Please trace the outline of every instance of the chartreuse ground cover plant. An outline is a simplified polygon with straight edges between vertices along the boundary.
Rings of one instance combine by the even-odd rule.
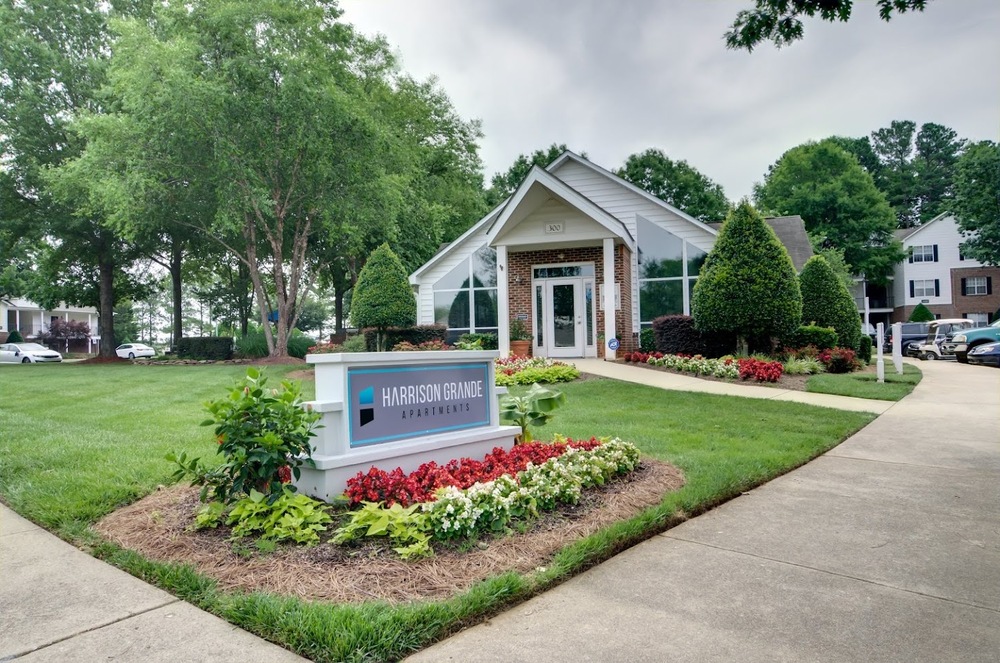
[[[684,517],[698,514],[826,451],[871,420],[873,415],[813,407],[797,403],[671,392],[598,378],[561,384],[568,400],[545,429],[576,439],[608,436],[632,442],[647,456],[671,462],[683,470],[687,484],[666,496],[660,505],[564,548],[543,570],[529,574],[505,573],[449,599],[397,605],[375,602],[357,605],[330,604],[262,593],[231,593],[220,590],[214,582],[182,565],[158,563],[99,539],[87,527],[104,515],[151,492],[168,481],[173,468],[162,458],[170,451],[208,457],[217,445],[209,430],[198,425],[204,418],[202,403],[215,398],[244,374],[243,367],[221,366],[58,365],[44,371],[1,370],[4,401],[0,416],[0,497],[15,510],[112,563],[242,627],[317,661],[369,661],[398,659],[470,623],[474,623],[663,530]],[[266,370],[276,381],[286,369],[273,365]],[[303,398],[311,397],[311,383],[304,383]],[[32,394],[31,398],[9,398],[6,394]],[[520,396],[527,388],[511,387],[511,392]]]

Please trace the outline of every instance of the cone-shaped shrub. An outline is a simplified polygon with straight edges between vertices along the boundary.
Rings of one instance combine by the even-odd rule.
[[[351,311],[351,322],[359,328],[372,327],[378,330],[378,350],[384,350],[385,330],[390,327],[408,327],[414,325],[416,318],[416,301],[408,281],[406,272],[400,260],[387,244],[383,244],[372,253],[359,276],[353,292]]]
[[[809,259],[804,266],[799,278],[802,300],[802,324],[823,327],[832,327],[837,333],[839,346],[858,350],[861,336],[861,319],[852,297],[844,284],[836,275],[825,258],[819,254]]]
[[[738,352],[745,354],[750,337],[783,337],[797,328],[801,319],[802,301],[796,272],[788,252],[761,216],[744,200],[731,212],[701,270],[693,292],[692,311],[696,328],[706,332],[730,332],[738,337]]]
[[[909,320],[911,322],[929,322],[935,320],[934,314],[922,303],[918,303],[911,313]]]
[[[6,342],[11,343],[22,343],[25,341],[19,331],[15,329],[9,335]]]

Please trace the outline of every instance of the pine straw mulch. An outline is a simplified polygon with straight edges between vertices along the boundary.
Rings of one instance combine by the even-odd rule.
[[[108,515],[94,526],[97,532],[122,547],[136,551],[152,560],[190,564],[200,573],[216,580],[222,589],[271,592],[311,600],[351,603],[379,600],[395,603],[418,600],[447,598],[470,588],[476,582],[510,571],[526,573],[547,565],[560,549],[611,524],[628,519],[661,502],[665,495],[685,484],[681,471],[670,464],[644,458],[639,468],[625,478],[618,479],[601,488],[584,491],[581,502],[544,515],[526,532],[484,539],[461,548],[454,545],[436,545],[434,557],[408,561],[398,559],[384,540],[357,546],[338,546],[325,542],[310,548],[286,545],[269,554],[258,553],[250,542],[238,547],[228,540],[228,528],[196,532],[187,530],[198,507],[198,489],[186,486],[165,487],[137,502]]]

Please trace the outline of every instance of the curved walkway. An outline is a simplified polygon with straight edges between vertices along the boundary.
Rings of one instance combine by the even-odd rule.
[[[924,378],[913,393],[838,447],[798,469],[629,550],[554,589],[412,657],[410,661],[567,661],[757,661],[996,662],[1000,645],[1000,371],[952,363],[921,363]]]

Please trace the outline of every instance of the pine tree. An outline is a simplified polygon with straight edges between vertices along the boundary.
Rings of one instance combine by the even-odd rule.
[[[703,266],[693,292],[692,311],[697,329],[708,332],[728,332],[737,335],[739,353],[746,354],[750,337],[781,337],[797,328],[802,315],[802,299],[796,274],[790,255],[760,214],[745,199],[731,212]]]

